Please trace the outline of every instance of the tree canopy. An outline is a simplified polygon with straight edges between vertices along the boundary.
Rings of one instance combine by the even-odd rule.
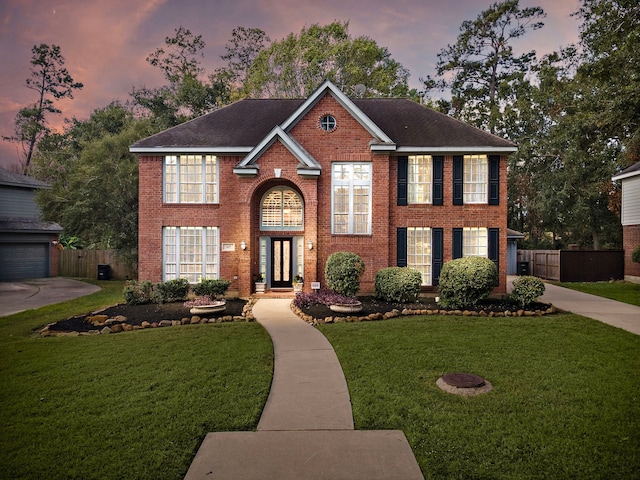
[[[245,88],[249,95],[258,98],[302,98],[311,94],[324,80],[329,79],[348,94],[355,94],[354,87],[358,84],[362,84],[367,88],[366,95],[386,97],[405,96],[409,94],[408,81],[409,72],[399,63],[392,58],[387,48],[378,46],[374,40],[364,36],[352,38],[348,30],[348,22],[334,22],[324,27],[316,24],[303,28],[299,34],[292,33],[280,41],[273,42],[270,46],[259,53],[247,73]]]

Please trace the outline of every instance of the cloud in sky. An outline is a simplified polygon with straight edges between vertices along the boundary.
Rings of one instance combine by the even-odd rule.
[[[392,56],[411,72],[410,86],[420,88],[419,78],[432,74],[439,50],[456,41],[460,25],[465,20],[472,20],[492,4],[493,0],[367,0],[241,0],[2,0],[0,8],[0,135],[11,135],[17,111],[35,100],[33,92],[23,85],[30,73],[31,48],[41,43],[60,45],[67,67],[74,79],[83,83],[85,88],[76,92],[73,99],[57,104],[64,113],[58,118],[51,118],[51,127],[61,128],[64,118],[86,119],[95,109],[104,107],[114,100],[126,101],[133,87],[155,87],[164,83],[161,73],[146,62],[147,55],[164,44],[165,37],[172,36],[180,25],[203,37],[206,44],[203,66],[209,72],[223,65],[222,55],[233,28],[239,26],[262,28],[272,40],[279,40],[292,32],[297,33],[305,26],[317,23],[324,25],[336,20],[349,22],[351,36],[368,35],[380,45],[388,48]],[[578,0],[520,0],[520,7],[541,6],[547,14],[544,29],[529,34],[515,46],[516,51],[536,50],[540,56],[577,41],[578,23],[570,14],[578,9]],[[4,141],[0,143],[0,167],[18,163],[16,146]]]

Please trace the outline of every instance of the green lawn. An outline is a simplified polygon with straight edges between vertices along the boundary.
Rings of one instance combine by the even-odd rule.
[[[32,329],[48,322],[122,301],[122,282],[97,282],[107,290],[69,302],[0,319],[0,478],[29,479],[95,478],[178,479],[183,477],[206,433],[213,431],[255,430],[268,395],[273,367],[272,344],[266,331],[257,323],[234,323],[185,326],[97,336],[37,338],[31,334]]]
[[[640,471],[640,337],[576,315],[564,314],[545,317],[519,318],[410,317],[379,322],[326,325],[319,328],[334,346],[347,377],[357,429],[400,429],[405,432],[426,479],[637,479]],[[466,372],[481,375],[493,384],[495,390],[481,396],[464,398],[440,391],[435,382],[440,376],[450,372]]]
[[[613,282],[570,282],[555,283],[556,285],[595,295],[634,305],[640,306],[640,284],[636,284],[628,282],[618,281]]]

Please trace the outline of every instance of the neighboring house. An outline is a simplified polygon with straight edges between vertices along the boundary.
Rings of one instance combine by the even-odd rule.
[[[514,144],[406,99],[352,99],[327,80],[307,99],[246,99],[137,142],[130,149],[139,155],[139,279],[157,282],[183,276],[196,283],[201,277],[219,277],[233,281],[230,291],[245,295],[252,293],[254,274],[262,273],[269,289],[289,289],[296,274],[303,275],[305,291],[310,291],[312,281],[324,286],[324,266],[329,255],[337,251],[353,251],[362,257],[367,267],[361,283],[361,293],[373,293],[375,274],[385,266],[410,266],[421,271],[425,290],[435,290],[443,263],[458,257],[474,255],[489,257],[498,264],[500,279],[499,292],[506,292],[507,244],[507,155],[517,150]]]
[[[623,228],[624,269],[625,280],[640,284],[640,264],[632,262],[631,257],[633,251],[640,246],[640,162],[638,162],[612,177],[612,181],[621,181],[622,189],[621,221]]]
[[[512,229],[507,229],[507,275],[518,275],[522,273],[518,271],[517,252],[517,240],[524,239],[524,234],[521,233]]]
[[[57,223],[43,222],[41,218],[41,213],[35,201],[36,190],[44,188],[51,188],[45,183],[26,176],[0,169],[0,281],[47,277],[57,275],[58,257],[58,238],[63,229]]]

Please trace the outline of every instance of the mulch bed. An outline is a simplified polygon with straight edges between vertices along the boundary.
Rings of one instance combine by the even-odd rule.
[[[127,318],[127,323],[131,325],[138,326],[144,322],[155,323],[165,320],[175,320],[179,321],[186,317],[191,318],[190,308],[184,306],[182,301],[174,303],[133,305],[123,304],[112,306],[98,312],[94,312],[60,321],[49,326],[49,330],[56,331],[71,332],[69,331],[84,332],[97,328],[84,320],[89,316],[99,314],[111,317],[122,316]],[[227,299],[225,311],[205,315],[208,318],[213,318],[225,316],[242,316],[243,308],[247,301],[239,299]]]
[[[188,307],[184,307],[183,302],[174,303],[134,305],[120,304],[95,312],[62,320],[48,326],[49,331],[57,332],[88,332],[97,328],[90,323],[86,322],[86,318],[97,314],[106,315],[110,317],[123,316],[127,318],[126,323],[135,326],[140,326],[143,322],[158,323],[163,320],[176,321],[192,317]],[[383,314],[394,311],[413,310],[438,310],[438,306],[432,298],[412,303],[404,303],[388,302],[371,297],[358,297],[362,304],[362,310],[354,315],[365,316],[377,313]],[[487,314],[509,311],[515,313],[521,308],[517,305],[499,299],[488,299],[480,302],[473,310],[477,312],[483,311]],[[317,319],[323,319],[329,317],[348,317],[355,314],[333,312],[327,305],[315,304],[301,309],[304,314]],[[226,310],[216,313],[206,314],[206,318],[215,318],[227,316],[241,316],[247,301],[240,299],[227,299]],[[527,309],[532,310],[546,310],[550,305],[536,302]]]
[[[442,307],[438,306],[433,298],[426,298],[422,301],[413,303],[402,303],[388,302],[371,297],[357,297],[362,304],[362,310],[357,313],[340,313],[332,311],[327,305],[317,304],[307,307],[301,309],[304,314],[309,315],[314,318],[339,317],[346,317],[354,315],[361,316],[365,316],[377,313],[386,313],[396,310],[401,312],[405,309],[412,310],[438,310]],[[522,308],[517,305],[500,299],[487,299],[479,302],[475,308],[464,309],[479,312],[483,311],[488,314],[492,312],[496,313],[508,311],[516,313]],[[545,310],[549,308],[549,304],[538,303],[534,303],[526,309],[531,310]]]

